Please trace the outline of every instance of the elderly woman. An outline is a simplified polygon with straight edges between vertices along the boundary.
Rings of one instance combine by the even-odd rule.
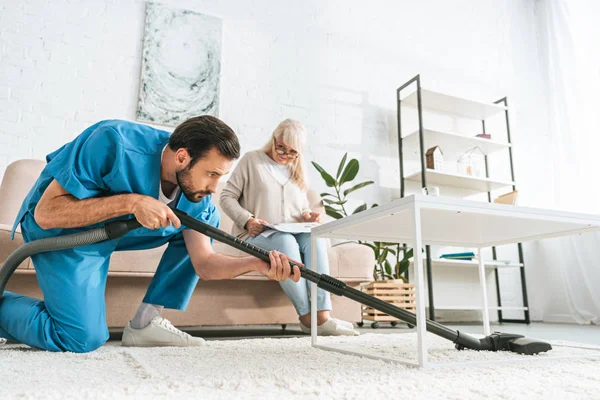
[[[270,250],[276,250],[285,254],[292,259],[301,260],[310,268],[312,250],[317,252],[317,272],[329,274],[329,267],[325,239],[318,239],[316,249],[311,249],[310,233],[301,233],[295,234],[272,231],[264,231],[266,223],[320,222],[321,215],[310,210],[307,194],[306,179],[303,168],[302,152],[306,139],[306,130],[300,122],[287,119],[279,124],[266,144],[262,149],[249,152],[242,157],[223,190],[220,197],[221,208],[234,221],[233,234],[257,246]],[[331,304],[330,293],[318,288],[317,305],[318,335],[358,335],[351,323],[330,317]],[[299,316],[300,326],[303,332],[309,333],[311,321],[311,302],[308,283],[302,278],[298,283],[289,279],[280,283],[282,288],[293,304]]]

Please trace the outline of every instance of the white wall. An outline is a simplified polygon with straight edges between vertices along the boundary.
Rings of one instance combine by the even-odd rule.
[[[399,188],[396,129],[395,88],[419,73],[426,87],[488,102],[507,96],[510,102],[516,176],[521,194],[521,204],[545,206],[551,177],[540,172],[548,163],[544,156],[547,140],[546,111],[535,32],[533,5],[530,0],[378,1],[234,1],[199,0],[167,2],[223,18],[224,22],[220,117],[239,133],[244,151],[261,146],[278,122],[287,116],[304,121],[311,135],[306,159],[315,161],[332,171],[345,151],[361,161],[360,179],[373,179],[380,185],[356,193],[356,205],[362,201],[384,203],[397,196]],[[3,0],[0,9],[0,176],[11,161],[22,158],[41,158],[97,120],[108,118],[135,119],[145,14],[144,1],[91,0],[81,1]],[[535,265],[527,265],[534,318],[544,299],[536,298]],[[507,296],[518,302],[520,290],[512,273],[504,277]],[[309,173],[314,186],[325,188],[311,166]]]

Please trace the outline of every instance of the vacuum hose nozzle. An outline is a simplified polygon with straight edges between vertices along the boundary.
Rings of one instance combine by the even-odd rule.
[[[531,355],[552,350],[551,344],[547,342],[535,339],[527,339],[523,335],[495,332],[490,335],[480,339],[475,338],[469,335],[463,334],[458,330],[458,336],[454,342],[456,349],[461,350],[466,349],[493,351],[509,351],[521,354]]]

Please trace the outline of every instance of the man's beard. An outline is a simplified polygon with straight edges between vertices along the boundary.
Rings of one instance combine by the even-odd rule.
[[[191,175],[189,166],[181,170],[176,172],[176,176],[177,182],[182,192],[188,201],[196,203],[201,201],[204,196],[212,194],[210,191],[201,190],[199,191],[194,188],[191,182]]]

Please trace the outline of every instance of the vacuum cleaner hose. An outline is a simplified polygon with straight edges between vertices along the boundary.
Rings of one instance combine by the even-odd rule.
[[[46,238],[32,241],[23,245],[13,252],[6,260],[0,271],[0,298],[2,298],[9,278],[23,261],[32,255],[49,251],[61,250],[95,243],[111,239],[116,239],[124,235],[131,230],[141,226],[137,220],[119,221],[110,222],[103,226],[89,230],[72,234]]]

